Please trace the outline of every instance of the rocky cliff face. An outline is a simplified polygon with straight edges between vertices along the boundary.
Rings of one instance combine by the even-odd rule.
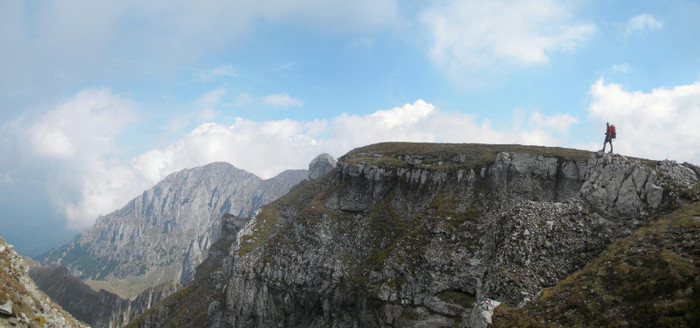
[[[542,288],[553,286],[600,255],[608,245],[656,219],[661,212],[673,208],[679,199],[697,197],[698,169],[694,165],[647,161],[567,149],[505,145],[465,145],[386,143],[356,149],[340,159],[335,170],[323,177],[306,183],[266,206],[242,229],[222,262],[222,271],[207,280],[222,296],[202,301],[208,304],[201,324],[212,327],[240,326],[333,327],[479,327],[488,325],[493,308],[500,303],[519,307],[538,297]],[[132,326],[157,327],[167,321],[157,319],[182,314],[173,307],[170,311],[148,312]]]
[[[225,284],[224,268],[230,264],[225,262],[232,245],[236,242],[239,231],[249,222],[250,218],[225,214],[221,219],[221,238],[208,249],[208,257],[199,265],[194,281],[181,290],[160,302],[131,322],[125,327],[206,327],[212,325],[211,317],[206,314],[219,308],[219,304],[224,298],[223,292]]]
[[[39,289],[29,275],[21,257],[14,251],[13,247],[0,238],[0,327],[86,327],[86,325],[78,321],[53,302],[43,293]]]
[[[122,327],[127,323],[167,296],[178,290],[181,286],[175,282],[166,283],[155,287],[150,287],[137,296],[134,300],[124,299],[115,294],[102,290],[97,292],[79,279],[72,276],[65,267],[59,265],[33,266],[29,271],[31,278],[35,281],[39,288],[64,309],[80,320],[95,328],[115,328]]]
[[[691,198],[683,201],[678,208],[630,235],[615,242],[593,261],[555,286],[543,290],[539,298],[519,309],[505,305],[498,306],[493,314],[493,327],[573,327],[577,326],[596,327],[700,327],[700,202]]]
[[[71,242],[53,250],[41,258],[42,263],[56,263],[67,267],[72,274],[82,279],[102,280],[123,279],[138,281],[146,287],[173,280],[186,284],[193,278],[194,270],[202,261],[207,249],[219,236],[219,218],[225,213],[247,216],[251,214],[260,206],[277,198],[287,192],[290,187],[307,178],[308,172],[304,170],[287,171],[272,179],[263,180],[252,174],[238,169],[227,163],[213,163],[205,166],[181,171],[170,175],[119,210],[98,219],[94,226],[81,234]]]
[[[310,162],[309,167],[309,179],[314,180],[320,178],[324,176],[331,171],[334,170],[337,164],[337,160],[327,153],[324,153],[319,155]]]

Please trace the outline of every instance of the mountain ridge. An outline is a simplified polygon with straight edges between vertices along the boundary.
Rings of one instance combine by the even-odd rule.
[[[239,232],[219,270],[202,273],[199,286],[218,286],[217,298],[197,299],[197,285],[163,300],[166,307],[154,306],[127,327],[191,326],[186,317],[197,317],[197,325],[206,327],[283,325],[292,327],[353,326],[379,327],[383,326],[488,327],[493,309],[499,302],[517,307],[531,303],[545,287],[552,287],[599,256],[607,246],[656,220],[664,212],[675,210],[680,203],[698,201],[698,166],[667,161],[653,161],[571,149],[514,145],[384,143],[358,148],[341,157],[335,170],[317,180],[304,182],[276,201],[265,206]],[[176,304],[199,304],[185,312]]]
[[[43,254],[39,259],[44,264],[56,263],[66,266],[73,275],[84,280],[108,280],[119,279],[133,281],[140,289],[173,280],[184,284],[191,280],[196,266],[200,263],[207,248],[217,239],[220,232],[219,218],[226,213],[249,216],[261,205],[277,198],[308,175],[307,170],[288,170],[273,178],[264,180],[250,173],[223,162],[215,162],[203,166],[172,173],[118,210],[97,219],[95,225],[77,236],[71,241]],[[136,295],[122,295],[128,299]]]

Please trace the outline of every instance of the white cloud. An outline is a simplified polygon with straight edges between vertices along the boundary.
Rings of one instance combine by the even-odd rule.
[[[579,123],[579,120],[573,116],[569,114],[561,114],[553,116],[548,117],[543,115],[537,111],[534,111],[531,117],[529,122],[529,126],[535,130],[545,130],[554,131],[558,133],[563,135],[567,133],[571,125]]]
[[[445,112],[422,100],[388,110],[380,110],[365,116],[342,114],[329,121],[319,120],[309,122],[289,120],[255,122],[239,118],[230,127],[214,123],[202,124],[178,141],[162,149],[151,150],[133,159],[133,167],[153,184],[168,174],[184,168],[202,165],[215,161],[225,161],[266,178],[271,177],[285,169],[294,168],[305,168],[315,155],[324,152],[339,156],[354,148],[382,141],[464,142],[501,143],[514,143],[557,145],[561,142],[554,134],[563,133],[577,120],[568,115],[549,117],[536,112],[526,126],[517,126],[502,132],[493,128],[487,120],[480,122],[474,116],[457,112]]]
[[[265,104],[277,107],[301,107],[303,104],[303,102],[299,100],[293,98],[286,93],[282,92],[283,93],[273,94],[263,97],[261,101]]]
[[[20,171],[20,167],[29,163],[32,167],[41,169],[48,179],[45,183],[50,200],[57,209],[66,216],[68,227],[72,229],[83,228],[92,224],[95,218],[107,208],[112,209],[123,204],[130,197],[136,196],[134,191],[144,187],[138,180],[118,173],[125,170],[115,159],[120,151],[114,141],[117,136],[138,119],[136,106],[130,99],[113,93],[108,88],[90,88],[81,92],[41,114],[26,114],[3,125],[0,131],[5,139],[15,140],[18,159],[13,162],[14,170]],[[13,179],[14,183],[28,183],[28,181]]]
[[[54,157],[73,158],[81,160],[109,152],[109,147],[115,135],[130,123],[136,120],[135,107],[129,99],[113,94],[109,89],[104,88],[100,89],[85,89],[55,109],[47,112],[37,119],[26,117],[22,118],[23,125],[28,126],[26,130],[26,138],[31,141],[32,149],[39,155]]]
[[[173,172],[185,168],[198,166],[217,161],[225,161],[267,178],[289,168],[304,168],[313,157],[318,150],[314,145],[314,134],[320,130],[312,124],[290,120],[255,122],[238,118],[235,124],[228,126],[212,123],[204,123],[176,142],[162,149],[155,149],[136,157],[133,161],[134,168],[154,183]]]
[[[643,34],[647,32],[662,28],[664,24],[662,20],[654,18],[652,15],[644,13],[646,14],[641,14],[630,19],[625,26],[624,36],[628,37],[634,34]]]
[[[112,163],[97,157],[87,168],[76,174],[77,182],[76,186],[77,190],[68,190],[69,191],[78,193],[77,198],[70,198],[56,193],[65,193],[67,190],[53,190],[53,200],[67,218],[67,227],[72,230],[81,230],[93,225],[96,219],[100,216],[122,207],[129,201],[152,185],[151,183],[131,167],[122,163]],[[66,185],[58,185],[53,188],[62,188]]]
[[[700,81],[687,85],[676,86],[671,89],[662,88],[654,89],[647,93],[639,91],[628,91],[621,85],[613,83],[604,83],[602,78],[591,86],[590,91],[593,98],[588,110],[591,119],[600,123],[602,135],[606,121],[616,125],[618,138],[614,143],[614,149],[618,152],[644,158],[659,159],[667,158],[683,161],[689,161],[696,164],[700,163],[700,148],[696,147],[700,136]]]
[[[593,24],[576,22],[572,17],[574,9],[565,2],[549,0],[498,1],[470,1],[436,2],[421,14],[421,20],[426,26],[432,37],[431,57],[440,66],[448,71],[462,73],[478,69],[508,66],[522,66],[547,63],[552,52],[564,50],[571,50],[591,36],[596,29]]]
[[[382,128],[389,129],[398,126],[404,126],[409,127],[428,116],[432,112],[434,111],[434,106],[427,104],[424,100],[420,100],[413,104],[406,104],[402,107],[397,107],[391,110],[381,110],[369,115],[368,118],[380,125]]]

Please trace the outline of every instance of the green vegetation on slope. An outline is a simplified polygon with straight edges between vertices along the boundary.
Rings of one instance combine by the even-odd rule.
[[[458,166],[470,169],[480,168],[492,163],[499,152],[514,152],[527,153],[549,157],[554,157],[562,160],[585,161],[589,159],[592,152],[565,148],[536,146],[514,145],[466,144],[428,143],[388,142],[375,144],[354,149],[339,159],[352,164],[364,164],[385,167],[400,167],[407,166],[410,158],[415,161],[419,167],[443,170],[454,168]]]
[[[245,255],[262,245],[277,235],[288,223],[284,218],[280,211],[293,212],[305,217],[317,215],[321,215],[322,210],[324,207],[319,200],[319,193],[328,181],[328,178],[323,178],[312,181],[304,181],[292,188],[289,193],[283,196],[276,201],[262,207],[256,216],[254,225],[252,229],[252,234],[242,236],[238,253],[241,257]]]
[[[682,205],[678,210],[616,242],[597,259],[553,288],[544,289],[538,301],[519,309],[501,305],[493,312],[494,327],[661,327],[700,327],[700,244],[700,202]]]
[[[11,307],[14,317],[18,318],[22,316],[26,316],[30,320],[29,327],[43,327],[48,321],[40,313],[50,310],[44,308],[35,296],[46,298],[40,291],[38,295],[30,292],[25,285],[20,276],[25,275],[25,268],[23,264],[12,264],[9,253],[11,252],[4,239],[0,238],[0,245],[5,245],[5,250],[0,253],[0,284],[0,304],[4,304],[8,301],[11,301]],[[69,325],[76,326],[81,325],[72,317],[66,317]],[[60,305],[54,304],[57,309],[61,310]],[[32,280],[27,277],[27,280]]]

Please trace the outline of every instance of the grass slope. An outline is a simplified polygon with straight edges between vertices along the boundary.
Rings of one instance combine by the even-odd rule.
[[[502,152],[517,152],[558,158],[562,160],[585,161],[589,159],[591,152],[582,150],[554,147],[515,145],[469,144],[429,143],[386,142],[371,145],[354,149],[339,159],[352,164],[364,164],[391,167],[400,167],[414,165],[408,162],[412,161],[418,163],[417,166],[428,168],[449,169],[456,168],[456,166],[465,167],[469,169],[483,167],[494,162],[496,155]]]
[[[522,308],[511,308],[504,305],[497,307],[493,316],[493,327],[700,327],[700,217],[700,201],[684,205],[631,235],[614,243],[598,258],[554,287],[543,290],[539,300]]]

